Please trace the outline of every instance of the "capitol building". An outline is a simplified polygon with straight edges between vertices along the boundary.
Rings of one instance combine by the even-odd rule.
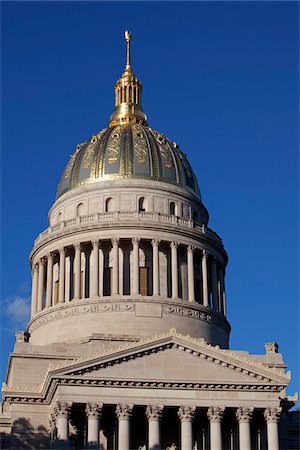
[[[142,84],[133,72],[130,57],[131,34],[126,32],[126,66],[121,78],[115,83],[115,105],[108,126],[78,145],[63,172],[58,185],[56,200],[49,212],[49,227],[37,236],[30,257],[32,272],[31,318],[25,331],[16,333],[16,343],[9,359],[6,381],[3,386],[0,418],[1,448],[22,449],[175,450],[290,450],[297,448],[296,423],[290,410],[297,398],[287,396],[285,391],[290,379],[276,342],[265,343],[265,354],[260,355],[229,348],[230,325],[228,321],[225,280],[227,256],[221,237],[208,226],[209,214],[203,203],[196,176],[181,146],[149,126],[142,104]]]

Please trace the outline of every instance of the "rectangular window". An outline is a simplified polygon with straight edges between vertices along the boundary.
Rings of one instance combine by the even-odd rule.
[[[59,281],[57,281],[56,280],[55,285],[54,300],[55,304],[57,304],[59,300]]]
[[[149,294],[149,279],[148,281],[149,269],[146,267],[140,267],[139,270],[139,284],[140,294],[144,296],[148,296]]]
[[[112,268],[108,267],[110,268],[104,268],[103,287],[103,295],[106,296],[110,296],[111,294],[111,287],[112,281],[111,283],[112,273]]]

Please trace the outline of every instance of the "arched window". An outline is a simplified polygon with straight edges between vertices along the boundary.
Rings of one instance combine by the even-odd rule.
[[[57,223],[60,223],[62,220],[62,214],[60,211],[57,216]]]
[[[139,200],[139,212],[145,212],[145,199],[144,197],[140,197]]]
[[[175,215],[175,202],[171,202],[169,206],[169,211],[170,215]]]
[[[82,216],[84,213],[84,207],[83,203],[81,203],[77,205],[77,216]]]
[[[113,199],[110,197],[108,197],[105,201],[105,212],[111,212],[113,209]]]

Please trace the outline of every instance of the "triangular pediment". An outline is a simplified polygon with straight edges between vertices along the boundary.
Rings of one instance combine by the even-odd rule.
[[[136,343],[132,343],[97,354],[74,360],[57,367],[51,367],[48,376],[73,377],[89,380],[119,380],[125,383],[129,380],[135,381],[140,380],[149,382],[192,383],[199,383],[207,385],[214,384],[279,384],[286,385],[290,378],[277,370],[268,368],[262,364],[254,363],[243,357],[235,355],[231,352],[208,344],[205,341],[177,334],[175,329],[167,333]]]

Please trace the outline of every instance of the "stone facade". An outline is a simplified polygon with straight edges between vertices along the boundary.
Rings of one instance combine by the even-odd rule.
[[[0,419],[2,447],[17,449],[55,448],[117,450],[143,449],[220,450],[293,450],[298,443],[289,436],[297,427],[296,419],[288,411],[296,398],[286,397],[285,390],[290,379],[276,343],[267,343],[265,355],[253,355],[245,351],[229,349],[230,326],[226,318],[226,300],[225,277],[227,255],[220,237],[208,227],[208,213],[202,202],[196,178],[180,147],[149,127],[141,105],[141,83],[135,78],[128,60],[125,72],[116,85],[116,107],[109,127],[77,147],[64,172],[58,190],[58,198],[49,213],[49,227],[38,236],[30,256],[32,277],[31,319],[25,331],[17,333],[15,346],[9,360],[7,378],[2,390],[3,399]],[[127,33],[127,46],[131,38]]]

